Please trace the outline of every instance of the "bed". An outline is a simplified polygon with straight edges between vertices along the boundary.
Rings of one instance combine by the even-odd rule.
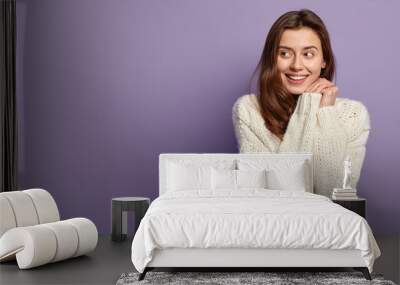
[[[362,271],[366,279],[370,279],[374,261],[381,254],[369,226],[364,218],[332,202],[329,198],[313,193],[313,159],[310,153],[244,153],[242,154],[161,154],[159,158],[159,197],[154,200],[140,224],[132,242],[132,262],[140,274],[139,280],[143,279],[147,271],[160,267],[225,267],[242,269],[258,267],[351,267]]]

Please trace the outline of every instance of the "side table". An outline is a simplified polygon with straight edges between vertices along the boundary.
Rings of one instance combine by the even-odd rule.
[[[144,216],[150,204],[150,199],[143,197],[119,197],[117,198],[113,198],[111,203],[112,211],[112,241],[122,241],[126,239],[127,235],[127,215],[129,211],[133,211],[135,218],[135,233],[141,220]]]
[[[350,210],[358,214],[364,218],[366,217],[366,199],[364,198],[356,198],[358,199],[348,200],[336,200],[334,199],[332,200],[333,202],[338,204],[345,208]]]

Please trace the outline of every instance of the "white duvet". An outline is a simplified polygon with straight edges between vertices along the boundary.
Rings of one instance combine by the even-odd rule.
[[[371,273],[374,261],[381,254],[369,226],[364,218],[334,203],[324,196],[303,192],[254,189],[242,189],[235,191],[183,191],[167,193],[154,200],[140,224],[132,243],[132,261],[136,269],[141,273],[152,258],[154,249],[175,248],[269,248],[336,249],[359,249],[367,267]]]

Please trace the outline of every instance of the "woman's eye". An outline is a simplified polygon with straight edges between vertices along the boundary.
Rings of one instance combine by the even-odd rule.
[[[306,57],[310,58],[314,56],[315,55],[311,52],[307,52],[305,53]]]
[[[282,57],[287,58],[291,55],[290,54],[288,51],[281,51],[280,54]]]

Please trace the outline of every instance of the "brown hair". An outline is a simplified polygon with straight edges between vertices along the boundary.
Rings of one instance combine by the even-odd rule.
[[[320,77],[326,78],[331,81],[335,74],[335,62],[333,52],[331,46],[328,32],[321,18],[313,12],[306,9],[298,11],[291,11],[284,14],[277,19],[269,31],[261,57],[256,69],[259,70],[258,82],[259,100],[261,110],[261,114],[264,119],[266,127],[274,134],[281,139],[282,139],[286,130],[288,123],[297,103],[298,96],[291,94],[283,87],[281,78],[277,68],[277,58],[279,45],[283,32],[287,29],[298,29],[304,27],[309,27],[319,36],[326,65],[321,71]]]

